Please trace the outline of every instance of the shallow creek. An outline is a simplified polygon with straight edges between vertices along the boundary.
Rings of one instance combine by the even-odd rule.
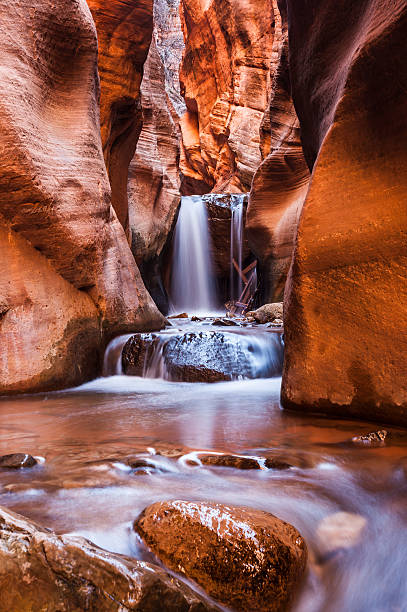
[[[2,399],[0,415],[0,453],[25,452],[45,458],[44,462],[31,469],[0,472],[0,504],[61,533],[79,533],[106,549],[145,559],[146,552],[131,532],[131,522],[149,503],[166,499],[209,500],[264,509],[295,525],[306,539],[310,550],[309,574],[296,607],[296,611],[399,612],[407,611],[407,568],[404,559],[407,546],[407,432],[391,428],[391,439],[385,446],[371,448],[348,443],[353,436],[379,429],[375,424],[327,419],[283,412],[279,403],[281,378],[234,381],[212,384],[171,382],[164,380],[115,375],[99,379],[74,390],[49,394]],[[195,451],[212,451],[258,457],[277,457],[295,466],[287,470],[240,470],[232,468],[202,466],[193,460]],[[361,515],[367,522],[361,540],[353,546],[334,551],[335,529],[322,535],[318,528],[324,518],[339,512]],[[147,459],[150,467],[131,470],[124,462],[129,455]]]

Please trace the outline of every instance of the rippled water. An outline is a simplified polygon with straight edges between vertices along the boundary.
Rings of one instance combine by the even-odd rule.
[[[306,584],[296,607],[297,611],[398,612],[407,610],[407,434],[392,428],[392,442],[380,448],[356,447],[347,442],[355,435],[378,429],[374,424],[332,420],[282,412],[279,402],[280,378],[208,384],[173,383],[160,380],[115,376],[95,381],[72,391],[1,400],[0,425],[0,454],[22,451],[46,458],[44,463],[26,471],[1,471],[0,504],[16,511],[60,532],[75,532],[108,549],[136,556],[145,554],[130,533],[131,522],[147,504],[164,499],[212,500],[264,509],[294,524],[307,540],[310,551],[310,568]],[[285,459],[295,467],[287,471],[264,470],[242,471],[228,468],[191,466],[185,461],[185,455],[196,450],[211,450],[260,457],[272,456]],[[339,512],[345,512],[364,517],[367,522],[362,540],[355,546],[338,551],[332,551],[338,530],[324,533],[320,526],[323,519]],[[132,472],[123,461],[129,454],[149,457],[155,467]],[[357,518],[345,514],[345,525],[351,528]]]

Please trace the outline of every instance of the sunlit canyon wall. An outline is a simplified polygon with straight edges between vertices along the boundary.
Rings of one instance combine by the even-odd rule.
[[[36,3],[20,0],[12,3],[0,0],[0,77],[3,91],[0,102],[1,145],[0,168],[0,262],[1,267],[0,284],[0,392],[30,391],[57,388],[77,384],[97,373],[104,344],[109,337],[129,329],[161,326],[162,318],[145,290],[121,225],[111,204],[111,192],[103,156],[99,121],[96,29],[85,0],[61,1],[57,12],[53,2],[45,0]],[[120,9],[120,2],[108,4]]]

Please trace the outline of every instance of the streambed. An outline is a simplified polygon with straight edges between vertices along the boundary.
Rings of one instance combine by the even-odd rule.
[[[377,447],[357,446],[349,442],[354,435],[376,430],[378,425],[353,421],[339,421],[282,412],[279,401],[281,378],[234,381],[210,384],[172,382],[164,380],[115,375],[99,379],[76,389],[62,392],[2,399],[0,425],[0,454],[22,451],[46,458],[45,462],[27,470],[0,472],[0,504],[59,532],[80,534],[109,550],[144,559],[146,552],[130,531],[131,523],[141,510],[155,501],[169,499],[208,500],[263,509],[293,524],[306,539],[310,550],[309,575],[296,607],[297,611],[403,611],[407,609],[407,569],[403,560],[407,539],[407,432],[393,428],[388,443]],[[261,458],[278,458],[294,466],[287,470],[248,470],[200,465],[191,460],[197,451],[213,451]],[[362,539],[356,545],[338,550],[332,544],[338,534],[321,534],[320,525],[324,518],[341,512],[365,518],[366,526]],[[125,460],[129,455],[145,459],[150,468],[130,470]]]

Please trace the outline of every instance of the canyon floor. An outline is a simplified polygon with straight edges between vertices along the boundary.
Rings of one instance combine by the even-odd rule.
[[[294,604],[294,611],[404,611],[407,600],[407,577],[403,552],[407,543],[407,432],[391,426],[382,440],[352,440],[379,429],[375,423],[304,416],[282,410],[279,402],[281,377],[214,383],[184,383],[122,375],[107,376],[71,390],[3,399],[0,419],[1,449],[11,453],[18,448],[37,456],[38,464],[28,469],[0,469],[0,504],[60,534],[80,535],[108,551],[163,565],[132,530],[132,523],[149,504],[176,499],[244,506],[272,513],[297,528],[306,541],[309,554],[308,573]],[[257,334],[264,333],[264,326],[259,326]]]

